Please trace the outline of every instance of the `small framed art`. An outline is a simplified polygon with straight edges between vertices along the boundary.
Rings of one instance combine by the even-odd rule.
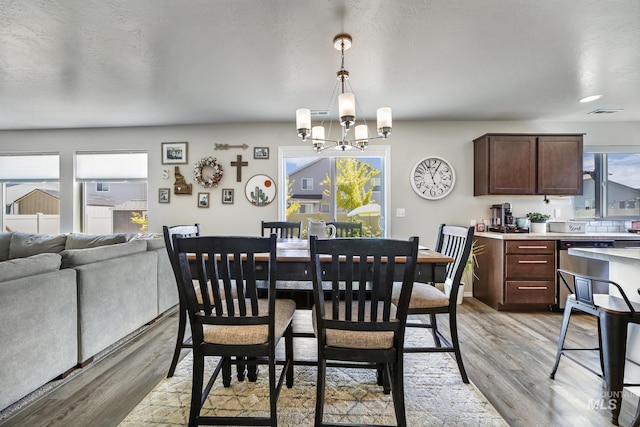
[[[209,208],[210,193],[206,192],[199,192],[198,195],[198,207],[201,208]]]
[[[222,204],[233,204],[234,202],[234,189],[223,189],[222,192]]]
[[[158,203],[169,203],[170,201],[170,188],[159,188]]]
[[[162,144],[162,164],[188,164],[188,151],[187,142],[167,142]]]
[[[254,159],[268,159],[269,157],[269,147],[254,147]]]

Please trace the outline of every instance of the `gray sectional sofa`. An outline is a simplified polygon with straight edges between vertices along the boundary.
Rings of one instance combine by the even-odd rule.
[[[177,304],[178,298],[174,277],[163,239],[129,239],[127,235],[94,235],[70,234],[53,236],[16,232],[0,234],[0,344],[0,411],[53,379],[62,375],[77,366],[84,366],[97,354],[156,318]]]

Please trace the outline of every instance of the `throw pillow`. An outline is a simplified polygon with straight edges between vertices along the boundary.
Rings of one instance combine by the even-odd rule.
[[[59,270],[61,265],[61,258],[60,254],[44,253],[25,258],[20,258],[8,260],[0,263],[0,282],[12,280]]]
[[[44,253],[59,253],[65,249],[66,235],[54,235],[38,234],[19,232],[14,232],[11,237],[11,241],[9,251],[9,259],[24,258],[34,255]]]
[[[92,234],[72,233],[67,236],[65,247],[66,250],[73,249],[81,249],[92,248],[121,243],[125,243],[127,240],[127,234],[100,234],[96,235]]]

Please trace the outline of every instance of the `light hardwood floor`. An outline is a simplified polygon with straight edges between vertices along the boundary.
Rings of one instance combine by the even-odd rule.
[[[459,325],[464,359],[470,379],[484,394],[511,426],[611,426],[608,410],[593,409],[593,403],[603,397],[601,380],[568,359],[562,359],[555,381],[548,378],[554,360],[561,315],[547,312],[525,313],[512,313],[498,312],[474,299],[466,298],[459,312]],[[1,426],[54,426],[75,427],[116,426],[165,375],[170,362],[177,325],[176,313],[158,320],[145,331],[105,357],[84,368],[42,397],[1,422]],[[572,320],[574,331],[567,339],[573,346],[595,342],[595,322],[591,316],[579,315]],[[619,425],[629,425],[639,400],[629,393],[625,393]]]

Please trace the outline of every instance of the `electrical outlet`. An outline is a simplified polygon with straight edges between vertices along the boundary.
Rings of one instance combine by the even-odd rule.
[[[554,211],[554,217],[559,218],[557,217],[561,217],[561,209],[559,208],[555,208]]]

